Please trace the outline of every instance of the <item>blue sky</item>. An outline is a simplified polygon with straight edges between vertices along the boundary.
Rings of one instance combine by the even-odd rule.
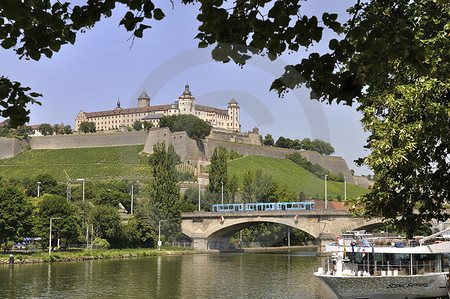
[[[159,22],[149,21],[153,28],[145,31],[143,39],[135,39],[134,44],[128,38],[132,35],[118,25],[123,9],[117,7],[112,17],[104,20],[87,32],[79,35],[74,46],[66,45],[50,59],[44,58],[40,61],[20,60],[12,51],[2,50],[0,57],[1,73],[43,94],[42,106],[35,105],[29,106],[31,119],[30,124],[59,123],[74,125],[74,119],[80,110],[88,112],[113,109],[119,96],[123,107],[137,107],[137,95],[145,90],[152,99],[151,104],[155,105],[172,103],[184,91],[184,85],[188,83],[197,103],[224,108],[233,95],[240,105],[242,130],[247,132],[256,126],[262,135],[271,134],[276,138],[282,136],[292,138],[318,138],[330,142],[336,149],[335,155],[345,158],[350,168],[355,170],[356,174],[369,174],[369,169],[357,167],[352,161],[368,154],[363,148],[368,135],[362,128],[360,121],[361,115],[352,107],[334,104],[328,105],[309,99],[309,91],[304,88],[288,93],[283,99],[269,89],[271,82],[282,74],[285,63],[296,63],[310,52],[301,52],[283,56],[274,62],[265,57],[254,57],[242,68],[232,63],[225,64],[213,61],[209,49],[197,49],[198,41],[194,39],[199,24],[196,20],[199,6],[193,5],[186,6],[175,1],[175,9],[171,8],[170,1],[162,1],[166,18]],[[321,15],[323,11],[345,13],[345,8],[355,3],[348,1],[308,1],[303,5],[307,15],[317,14]],[[315,46],[309,50],[326,51],[326,42]]]

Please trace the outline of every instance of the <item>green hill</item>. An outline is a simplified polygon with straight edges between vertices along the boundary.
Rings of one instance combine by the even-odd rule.
[[[143,149],[144,145],[136,145],[134,146],[104,147],[100,148],[80,148],[53,150],[35,150],[25,151],[13,158],[5,159],[0,160],[0,173],[4,176],[11,179],[32,178],[39,174],[48,174],[54,177],[58,181],[63,182],[67,180],[63,170],[66,170],[72,179],[80,178],[95,179],[115,178],[124,177],[143,177],[149,174],[150,167],[148,165],[146,157],[138,155]]]
[[[301,192],[311,196],[319,195],[323,200],[324,196],[324,180],[319,179],[309,172],[288,159],[281,159],[259,156],[250,156],[234,160],[228,163],[228,171],[229,175],[237,175],[240,181],[240,187],[242,188],[242,176],[249,171],[256,172],[259,168],[273,176],[275,180],[285,185],[291,190],[297,194]],[[334,199],[339,195],[343,200],[344,196],[344,182],[337,182],[327,181],[327,185],[328,199]],[[347,184],[347,198],[355,198],[367,192],[367,189],[351,184]]]

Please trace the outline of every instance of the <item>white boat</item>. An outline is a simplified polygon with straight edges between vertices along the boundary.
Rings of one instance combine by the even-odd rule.
[[[445,239],[435,239],[445,231],[443,231],[424,238],[408,241],[404,238],[388,238],[356,232],[345,234],[334,243],[328,244],[325,249],[328,256],[325,263],[325,267],[321,267],[314,275],[321,280],[335,293],[338,298],[349,299],[356,299],[423,298],[448,298],[448,277],[450,242]]]

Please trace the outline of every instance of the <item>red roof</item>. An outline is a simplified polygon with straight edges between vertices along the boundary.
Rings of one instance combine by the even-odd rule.
[[[137,113],[143,113],[141,112],[147,113],[155,111],[164,111],[169,109],[171,105],[158,105],[160,106],[155,106],[143,107],[133,108],[117,109],[104,111],[94,112],[84,112],[87,118],[98,117],[106,116],[119,115]]]

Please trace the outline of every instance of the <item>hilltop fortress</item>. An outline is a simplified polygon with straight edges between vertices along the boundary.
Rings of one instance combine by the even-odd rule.
[[[172,144],[183,161],[187,161],[194,165],[199,161],[203,164],[208,164],[215,147],[224,147],[229,151],[233,150],[244,156],[255,155],[284,159],[287,155],[296,151],[282,148],[261,146],[258,129],[245,133],[212,131],[205,141],[199,141],[189,138],[185,132],[177,132],[173,133],[167,128],[153,128],[148,132],[100,132],[92,134],[79,134],[33,137],[26,141],[13,138],[0,137],[0,159],[13,157],[26,149],[55,149],[78,148],[101,147],[135,145],[144,145],[143,153],[153,153],[153,145],[163,141],[167,144]],[[366,187],[370,186],[370,181],[363,177],[352,176],[346,162],[343,158],[334,156],[325,156],[313,151],[297,151],[310,162],[318,164],[336,175],[342,173],[347,179],[348,183]]]
[[[0,159],[10,158],[27,149],[59,149],[101,147],[136,145],[144,145],[143,153],[153,153],[153,146],[160,142],[173,145],[176,151],[183,161],[195,166],[198,161],[203,165],[208,164],[215,147],[224,147],[229,151],[233,150],[244,156],[254,155],[285,159],[287,155],[296,151],[282,148],[262,146],[257,127],[250,132],[241,133],[240,114],[240,108],[234,97],[229,101],[227,110],[196,104],[187,84],[184,91],[174,104],[153,106],[150,105],[150,99],[145,91],[138,97],[138,108],[121,108],[118,100],[116,109],[96,112],[86,112],[80,111],[75,120],[75,131],[79,131],[80,124],[85,121],[94,122],[97,132],[92,134],[84,134],[80,133],[71,135],[37,136],[24,140],[0,137]],[[205,141],[191,139],[185,132],[177,132],[173,133],[167,128],[159,128],[159,120],[166,115],[192,114],[210,123],[212,127],[212,131]],[[310,162],[318,164],[335,175],[341,173],[347,178],[347,182],[367,188],[371,182],[365,178],[352,176],[345,160],[340,157],[322,155],[314,151],[297,151]],[[135,121],[149,121],[154,127],[147,132],[139,131],[127,132],[126,128],[132,126]]]

